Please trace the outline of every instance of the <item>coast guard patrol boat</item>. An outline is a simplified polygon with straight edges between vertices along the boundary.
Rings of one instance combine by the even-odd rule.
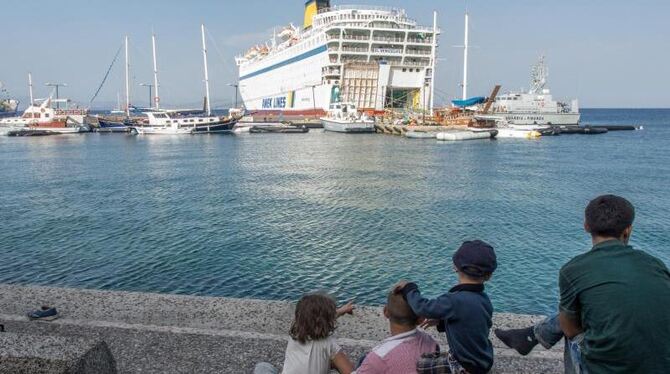
[[[544,61],[544,56],[541,56],[538,63],[532,68],[531,87],[527,93],[515,92],[499,95],[493,105],[493,114],[504,119],[507,123],[515,125],[560,125],[575,126],[579,124],[580,116],[578,102],[575,98],[570,105],[556,101],[546,87],[548,71]]]
[[[303,115],[323,117],[332,103],[344,102],[353,104],[362,111],[380,111],[386,108],[421,109],[432,110],[434,100],[433,87],[438,31],[435,13],[432,26],[420,26],[401,9],[366,6],[332,6],[328,0],[310,0],[305,4],[304,23],[302,28],[290,25],[274,35],[270,42],[252,47],[243,55],[235,58],[239,69],[239,90],[248,113],[276,115]]]

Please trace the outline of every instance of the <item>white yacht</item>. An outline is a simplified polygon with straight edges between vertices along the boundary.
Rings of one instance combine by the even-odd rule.
[[[329,106],[328,116],[321,118],[322,125],[326,131],[346,133],[369,133],[375,131],[374,120],[370,118],[365,114],[360,114],[357,109],[356,106],[350,103],[336,103]]]
[[[548,70],[545,64],[544,56],[541,56],[539,62],[532,68],[531,89],[527,92],[512,92],[498,96],[493,105],[493,114],[502,118],[511,125],[558,125],[574,126],[578,125],[580,120],[578,101],[573,99],[570,105],[555,100],[546,86],[548,74]]]

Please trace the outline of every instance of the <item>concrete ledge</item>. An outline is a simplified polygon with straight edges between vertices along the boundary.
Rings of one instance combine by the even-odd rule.
[[[117,373],[114,359],[107,345],[104,341],[82,338],[67,338],[58,336],[42,335],[31,335],[5,332],[0,334],[0,372],[5,373],[86,374],[112,374]]]
[[[53,334],[71,337],[85,337],[104,340],[109,346],[116,360],[119,373],[172,373],[195,372],[205,373],[250,372],[257,361],[268,361],[278,365],[282,363],[294,306],[285,302],[124,292],[0,285],[0,323],[5,324],[7,332],[24,332],[32,334]],[[339,319],[336,337],[351,357],[358,357],[388,335],[388,327],[379,307],[358,307],[354,315]],[[549,351],[539,348],[528,356],[522,357],[508,349],[492,336],[496,352],[496,373],[559,373],[563,371],[561,346]],[[30,322],[24,317],[26,311],[44,304],[53,305],[59,309],[62,318],[52,322]],[[495,314],[494,321],[495,327],[516,327],[527,326],[542,317],[506,314]],[[439,342],[446,347],[445,337],[434,332]]]

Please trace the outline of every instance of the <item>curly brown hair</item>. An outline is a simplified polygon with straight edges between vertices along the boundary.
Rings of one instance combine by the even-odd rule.
[[[290,329],[289,333],[292,338],[303,344],[309,341],[324,339],[328,337],[334,332],[336,325],[336,305],[335,301],[331,296],[324,293],[313,293],[305,295],[298,301],[295,311],[295,317]]]

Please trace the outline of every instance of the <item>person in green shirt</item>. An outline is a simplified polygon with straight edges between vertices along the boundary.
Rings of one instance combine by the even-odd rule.
[[[565,373],[670,373],[670,272],[662,261],[642,251],[633,249],[628,243],[632,233],[635,210],[631,203],[622,197],[611,195],[603,195],[591,201],[585,211],[584,229],[591,234],[593,246],[591,250],[572,259],[561,268],[559,275],[560,300],[559,314],[528,328],[511,330],[494,330],[495,334],[507,345],[524,355],[529,353],[538,343],[548,348],[559,342],[561,338],[566,337],[566,352]]]

